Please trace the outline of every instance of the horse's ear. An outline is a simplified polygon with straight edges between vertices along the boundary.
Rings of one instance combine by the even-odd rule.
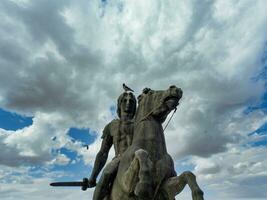
[[[143,91],[144,94],[146,94],[152,89],[148,88],[144,88]]]

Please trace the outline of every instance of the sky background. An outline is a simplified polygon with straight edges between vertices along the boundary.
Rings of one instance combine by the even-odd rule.
[[[123,91],[121,86],[124,82],[134,90],[137,97],[146,86],[155,89],[167,89],[171,84],[182,88],[184,94],[178,109],[165,133],[168,151],[174,159],[177,174],[189,169],[196,174],[198,182],[205,193],[205,199],[230,200],[256,200],[267,199],[267,87],[267,0],[261,0],[94,0],[0,0],[0,7],[0,200],[22,199],[24,200],[91,199],[93,190],[83,192],[78,188],[50,188],[49,182],[79,180],[90,175],[93,163],[101,142],[100,136],[105,125],[116,117],[116,99]],[[190,192],[187,187],[176,199],[190,199]],[[89,151],[83,146],[89,143]],[[110,152],[110,160],[114,153]]]

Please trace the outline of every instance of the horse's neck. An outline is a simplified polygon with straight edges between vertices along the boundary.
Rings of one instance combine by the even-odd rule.
[[[155,108],[152,106],[151,101],[150,101],[147,99],[143,99],[140,103],[137,109],[137,111],[135,117],[135,122],[137,123],[148,118],[153,112]]]
[[[153,118],[149,118],[138,123],[134,125],[134,133],[132,142],[132,146],[140,148],[145,150],[150,154],[152,161],[157,160],[162,158],[167,152],[165,140],[163,131],[162,124]]]

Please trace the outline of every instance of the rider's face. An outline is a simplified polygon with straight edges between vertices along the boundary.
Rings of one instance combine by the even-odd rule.
[[[122,111],[129,114],[134,113],[135,102],[132,96],[128,95],[126,95],[123,99],[121,105],[121,111]]]

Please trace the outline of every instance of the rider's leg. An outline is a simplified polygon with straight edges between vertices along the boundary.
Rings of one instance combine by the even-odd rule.
[[[120,161],[119,158],[115,158],[105,167],[99,180],[95,188],[93,196],[93,200],[103,200],[107,194],[108,195],[110,192],[110,186],[113,182],[117,173],[118,167]]]

